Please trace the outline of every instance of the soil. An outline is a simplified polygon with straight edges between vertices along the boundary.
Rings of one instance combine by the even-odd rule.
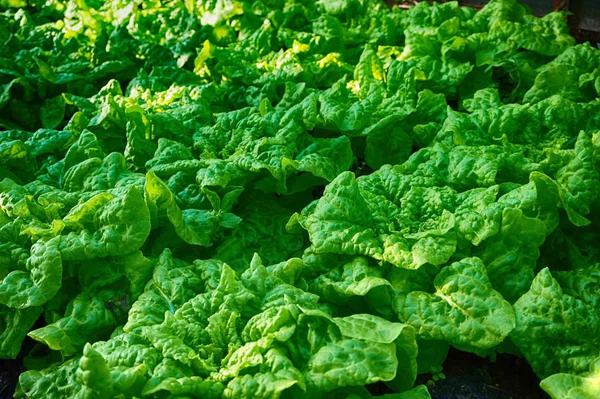
[[[416,385],[423,384],[428,386],[432,399],[549,399],[548,395],[539,387],[539,379],[525,360],[513,355],[503,354],[497,355],[495,362],[489,360],[470,353],[462,352],[452,348],[449,353],[443,368],[445,378],[434,382],[432,374],[424,374],[417,377]],[[369,386],[369,389],[373,395],[381,395],[392,392],[382,383]]]
[[[505,354],[497,355],[495,363],[472,354],[451,349],[444,365],[444,373],[447,379],[436,381],[433,386],[428,384],[432,399],[545,399],[550,397],[539,387],[539,378],[535,375],[527,362],[523,359],[513,355]],[[426,384],[433,377],[429,375],[423,375],[418,377],[418,383]]]
[[[13,394],[18,380],[18,376],[21,371],[20,368],[20,361],[12,360],[0,360],[0,399],[9,399],[13,398]]]

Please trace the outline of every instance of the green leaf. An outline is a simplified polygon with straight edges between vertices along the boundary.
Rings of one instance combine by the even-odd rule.
[[[556,373],[567,373],[578,374],[587,372],[594,361],[599,355],[597,341],[597,332],[600,327],[600,321],[595,308],[574,297],[564,294],[560,286],[546,267],[540,271],[533,281],[530,290],[515,303],[514,307],[517,318],[517,327],[511,334],[512,339],[531,365],[534,371],[539,377],[544,378]]]
[[[178,236],[188,243],[193,245],[208,246],[212,245],[212,240],[219,226],[219,219],[215,212],[195,209],[187,209],[182,211],[176,203],[174,196],[166,184],[159,179],[154,172],[148,172],[146,176],[145,192],[147,200],[154,204],[159,213],[159,216],[165,215],[173,226]]]
[[[149,234],[151,229],[149,211],[138,187],[128,187],[121,194],[117,196],[104,192],[73,208],[64,219],[67,225],[75,227],[80,232],[72,232],[62,237],[58,242],[58,248],[64,260],[84,260],[108,256],[125,255],[138,249],[143,245]]]
[[[376,343],[396,343],[396,355],[399,360],[397,373],[393,380],[386,382],[386,384],[396,391],[402,391],[412,388],[417,375],[417,365],[416,358],[418,349],[415,339],[415,333],[412,327],[398,323],[392,323],[378,317],[367,314],[356,314],[342,318],[333,318],[334,322],[340,329],[342,335],[346,337],[366,340]]]
[[[81,293],[67,306],[65,317],[55,322],[38,329],[31,331],[28,335],[34,339],[47,345],[50,349],[61,351],[64,356],[71,356],[80,352],[88,342],[94,342],[103,338],[107,338],[116,326],[115,318],[106,305],[100,298],[91,295],[87,293]]]
[[[351,261],[333,269],[326,274],[321,275],[312,282],[309,287],[311,291],[316,293],[325,300],[342,305],[351,306],[350,301],[357,297],[367,297],[359,300],[370,302],[370,292],[379,288],[384,289],[391,286],[390,282],[385,279],[382,271],[375,267],[370,266],[365,258],[357,257]],[[374,309],[384,304],[372,302]]]
[[[24,309],[14,309],[1,305],[0,308],[0,358],[7,359],[15,359],[21,351],[21,345],[27,334],[43,311],[42,307],[31,307]]]
[[[129,315],[128,323],[124,326],[124,331],[132,331],[140,326],[159,324],[164,319],[166,310],[174,313],[177,308],[195,295],[194,287],[198,287],[201,283],[192,266],[188,266],[181,261],[173,259],[170,250],[165,250],[159,258],[151,281],[147,284],[144,292],[132,306]]]
[[[486,273],[484,263],[479,258],[467,258],[446,267],[434,278],[435,293],[431,294],[417,291],[409,292],[399,314],[400,318],[415,328],[419,336],[426,339],[446,340],[460,349],[476,353],[496,346],[502,342],[515,327],[515,314],[511,306],[497,291],[493,290]]]
[[[395,354],[395,345],[391,343],[368,343],[354,339],[346,339],[341,341],[324,346],[317,352],[311,362],[311,366],[308,375],[309,386],[313,386],[320,391],[329,392],[337,386],[360,386],[380,381],[390,381],[396,376],[397,360]]]
[[[78,399],[107,398],[113,395],[113,379],[110,373],[107,363],[100,353],[93,349],[91,345],[87,344],[84,348],[82,357],[79,361],[79,365],[76,372],[77,381],[81,384],[82,388],[74,397]]]
[[[66,104],[62,95],[60,95],[55,97],[47,99],[44,103],[40,110],[41,115],[40,116],[41,122],[43,127],[49,129],[54,129],[59,126],[63,119],[65,115]]]
[[[42,305],[50,300],[58,291],[62,285],[63,269],[61,253],[58,246],[60,245],[58,239],[53,239],[47,242],[38,241],[31,247],[31,255],[27,261],[26,266],[27,271],[17,270],[13,271],[6,276],[0,284],[0,303],[4,304],[12,308],[19,309]]]
[[[400,206],[386,198],[396,194],[391,190],[406,189],[410,179],[392,168],[382,168],[378,173],[379,177],[388,180],[389,187],[371,187],[367,182],[376,176],[372,175],[363,180],[356,180],[351,173],[347,172],[340,175],[326,188],[324,195],[321,199],[305,208],[299,218],[299,223],[308,231],[315,253],[330,252],[351,255],[366,255],[378,260],[384,260],[400,267],[415,269],[426,263],[441,265],[449,259],[456,247],[455,218],[446,208],[452,209],[455,201],[455,192],[449,188],[423,188],[419,187],[399,193],[405,195]]]
[[[582,375],[576,375],[564,373],[560,373],[554,374],[542,380],[539,386],[549,394],[552,399],[591,399],[597,397],[600,393],[598,370],[598,365],[592,367],[591,371]]]

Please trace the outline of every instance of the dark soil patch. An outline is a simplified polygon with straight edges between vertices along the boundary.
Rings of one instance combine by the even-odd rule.
[[[433,381],[433,374],[422,374],[417,377],[416,385],[422,384],[427,386],[431,395],[432,399],[549,399],[548,395],[539,387],[539,379],[525,360],[514,355],[504,354],[498,355],[494,363],[489,360],[470,353],[462,352],[451,348],[445,363],[443,371],[445,378]],[[372,395],[381,395],[392,392],[382,382],[368,387]]]
[[[433,382],[431,373],[418,376],[417,383],[427,385],[433,399],[544,399],[549,397],[539,386],[539,379],[533,372],[526,360],[513,355],[505,354],[497,355],[496,361],[492,362],[488,359],[472,354],[451,349],[445,362],[443,372],[447,378]]]
[[[21,359],[17,360],[0,360],[0,399],[12,399],[16,386],[18,380],[18,376],[22,370],[21,369]]]

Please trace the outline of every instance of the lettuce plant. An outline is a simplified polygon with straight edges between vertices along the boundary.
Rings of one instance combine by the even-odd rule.
[[[551,398],[598,398],[600,371],[599,243],[600,237],[600,51],[570,37],[563,13],[537,18],[515,0],[492,0],[479,12],[452,2],[391,9],[378,0],[226,0],[198,1],[0,0],[0,257],[0,358],[23,360],[15,398],[371,398],[370,383],[385,383],[396,399],[429,399],[427,387],[414,385],[418,374],[441,371],[449,346],[489,358],[506,351],[526,358]]]

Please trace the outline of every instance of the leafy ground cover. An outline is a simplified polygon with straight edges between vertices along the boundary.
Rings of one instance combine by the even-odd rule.
[[[296,1],[182,1],[2,0],[0,23],[0,358],[22,360],[16,398],[368,398],[379,392],[389,399],[430,398],[423,375],[441,378],[448,352],[491,359],[519,356],[541,380],[541,387],[553,398],[597,398],[600,394],[599,228],[600,158],[600,52],[587,44],[575,45],[561,13],[536,18],[514,0],[494,0],[479,12],[450,3],[391,9],[376,0]]]

